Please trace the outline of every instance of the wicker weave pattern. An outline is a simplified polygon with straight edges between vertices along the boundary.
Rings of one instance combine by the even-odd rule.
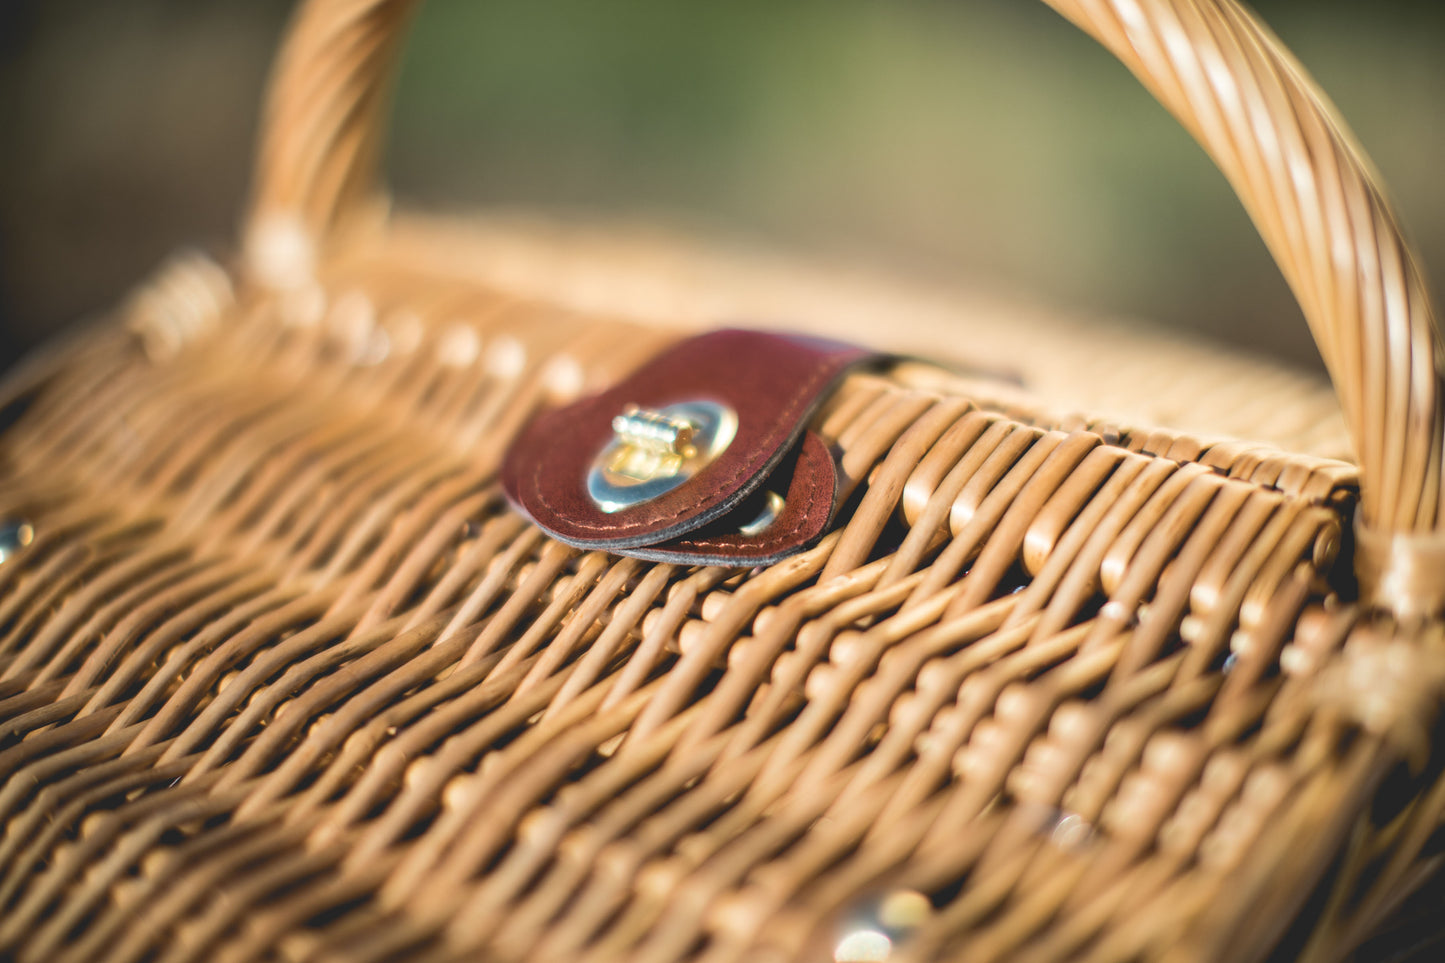
[[[1281,914],[1304,893],[1255,891],[1239,882],[1298,823],[1298,859],[1330,851],[1329,818],[1381,759],[1370,739],[1337,758],[1338,723],[1319,715],[1319,666],[1350,628],[1352,611],[1319,611],[1320,572],[1337,550],[1347,465],[1284,457],[1284,489],[1250,480],[1260,459],[1228,460],[1229,445],[1184,453],[1162,432],[1108,438],[871,375],[853,377],[817,421],[865,489],[842,529],[806,556],[754,574],[652,567],[551,545],[506,511],[492,478],[503,439],[550,394],[579,390],[575,358],[587,353],[586,377],[607,381],[654,349],[664,336],[426,277],[388,275],[383,256],[331,281],[349,293],[309,327],[276,316],[273,302],[227,309],[221,327],[160,368],[131,345],[95,342],[39,398],[8,446],[15,469],[3,506],[38,530],[22,567],[4,568],[8,748],[3,939],[27,959],[134,960],[163,945],[173,959],[451,957],[612,960],[792,956],[863,895],[893,885],[958,896],[919,936],[918,954],[1012,958],[1045,918],[1070,920],[1031,949],[1043,959],[1162,946],[1184,936],[1205,946],[1236,933],[1247,955],[1271,930],[1233,928],[1239,914],[1271,904]],[[1311,767],[1293,758],[1299,739],[1318,747]],[[1329,694],[1348,716],[1359,692]]]
[[[1138,67],[1235,176],[1317,328],[1361,456],[1353,464],[1071,414],[1000,384],[914,366],[848,378],[813,425],[841,454],[848,496],[838,529],[807,554],[759,571],[643,564],[552,544],[507,510],[493,476],[507,441],[536,409],[613,382],[675,333],[477,279],[436,224],[384,230],[366,213],[383,71],[408,2],[318,0],[302,8],[273,108],[243,271],[181,260],[138,294],[121,324],[61,350],[9,389],[22,417],[4,434],[0,514],[32,525],[35,538],[0,565],[0,951],[25,961],[825,960],[852,920],[898,889],[924,893],[932,909],[890,960],[1260,959],[1281,936],[1320,879],[1321,926],[1298,943],[1307,959],[1337,959],[1430,870],[1445,790],[1431,741],[1444,680],[1439,622],[1397,623],[1348,599],[1349,521],[1360,488],[1377,531],[1434,526],[1429,485],[1402,515],[1393,499],[1438,455],[1433,372],[1410,342],[1430,319],[1389,219],[1339,129],[1260,30],[1228,3],[1068,4],[1067,11]],[[1203,101],[1188,64],[1205,63],[1222,116],[1293,116],[1273,146],[1250,145]],[[1342,230],[1303,195],[1309,184],[1376,226],[1371,244],[1340,244]],[[1300,174],[1296,148],[1339,170],[1338,181]],[[1361,287],[1325,275],[1324,263],[1357,264]],[[1206,65],[1232,62],[1238,100]]]
[[[1361,509],[1366,525],[1384,532],[1435,532],[1445,444],[1445,415],[1440,386],[1445,363],[1429,297],[1372,169],[1334,109],[1268,30],[1230,0],[1047,0],[1116,55],[1203,145],[1233,185],[1300,302],[1336,387],[1366,480]],[[319,252],[374,216],[375,159],[388,71],[417,0],[332,0],[304,5],[283,59],[261,155],[253,217],[248,233],[250,260],[261,278],[290,284],[305,274]],[[1409,600],[1389,600],[1388,605],[1409,608]]]

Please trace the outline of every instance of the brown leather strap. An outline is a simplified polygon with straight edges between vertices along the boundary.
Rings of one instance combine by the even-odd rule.
[[[754,496],[713,524],[688,535],[661,544],[628,550],[625,554],[653,561],[692,565],[721,564],[750,567],[770,564],[811,547],[827,532],[835,510],[839,475],[835,459],[822,439],[810,430]],[[750,535],[738,530],[738,522],[754,518],[763,510],[761,496],[773,491],[784,498],[784,508],[774,522],[756,535]]]
[[[799,457],[796,448],[814,411],[843,372],[879,356],[862,348],[820,339],[729,329],[679,341],[605,392],[534,418],[511,447],[501,469],[502,486],[517,507],[556,538],[579,547],[617,551],[650,548],[649,556],[746,564],[774,559],[818,538],[831,513],[836,479],[832,458],[815,438]],[[615,438],[613,420],[632,406],[654,410],[700,400],[719,403],[736,414],[736,435],[718,458],[677,488],[629,507],[608,511],[589,495],[586,482],[590,469]],[[744,513],[749,497],[764,487],[786,462],[797,468],[792,477],[774,483],[785,495],[785,513],[755,539],[742,536],[723,519]],[[689,541],[664,546],[687,535]]]

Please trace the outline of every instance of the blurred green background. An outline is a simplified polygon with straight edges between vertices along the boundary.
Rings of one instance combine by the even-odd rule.
[[[1292,300],[1223,180],[1189,139],[1113,60],[1043,5],[1016,0],[744,0],[711,4],[661,0],[431,0],[418,22],[403,72],[390,158],[391,179],[402,199],[434,209],[500,206],[646,221],[812,256],[838,256],[926,280],[1017,291],[1065,311],[1135,317],[1188,328],[1306,365],[1319,364]],[[290,6],[285,0],[0,0],[0,361],[117,299],[168,252],[188,242],[226,252],[244,196],[264,72]],[[1392,0],[1259,0],[1257,7],[1335,98],[1386,176],[1431,275],[1445,271],[1445,186],[1438,175],[1445,152],[1445,3]]]

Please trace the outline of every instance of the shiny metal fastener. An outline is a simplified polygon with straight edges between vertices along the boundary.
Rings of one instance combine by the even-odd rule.
[[[770,491],[766,493],[765,503],[758,515],[750,522],[739,527],[740,534],[750,537],[758,536],[771,527],[781,515],[786,505],[785,499],[775,492]]]
[[[858,903],[845,918],[833,950],[833,963],[887,963],[898,958],[895,944],[908,939],[934,916],[935,911],[931,902],[923,893],[909,889],[895,889]]]
[[[659,448],[680,455],[685,453],[689,447],[696,427],[686,419],[672,416],[664,412],[642,409],[635,405],[628,405],[622,414],[615,417],[611,424],[618,438],[634,446]]]
[[[7,561],[22,548],[30,545],[34,539],[35,531],[32,525],[25,521],[14,519],[0,520],[0,563]]]
[[[612,420],[614,439],[598,454],[587,477],[588,494],[603,512],[612,513],[644,503],[683,484],[722,454],[736,435],[738,420],[735,410],[718,402],[697,400],[649,410],[630,404]]]

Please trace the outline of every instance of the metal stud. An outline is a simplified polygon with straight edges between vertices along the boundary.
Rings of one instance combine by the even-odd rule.
[[[761,534],[775,524],[785,507],[785,498],[772,491],[766,493],[765,504],[756,518],[738,529],[741,534],[750,537],[754,537]]]
[[[33,526],[23,520],[11,519],[0,520],[0,563],[7,561],[22,548],[29,545],[33,541],[35,532]]]
[[[895,958],[895,944],[905,940],[930,919],[935,911],[925,894],[909,889],[894,889],[863,901],[848,915],[833,948],[833,963],[886,963]]]

